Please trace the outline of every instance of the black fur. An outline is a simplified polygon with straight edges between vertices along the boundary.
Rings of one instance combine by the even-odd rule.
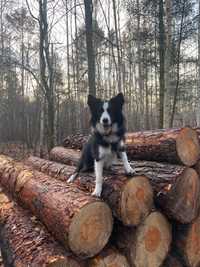
[[[99,156],[99,146],[105,147],[105,148],[110,146],[112,151],[117,153],[124,151],[124,146],[120,146],[120,140],[124,140],[125,132],[126,132],[125,125],[125,119],[122,110],[124,102],[124,98],[122,92],[115,97],[111,98],[108,102],[108,112],[111,119],[111,124],[110,126],[112,129],[113,125],[115,129],[105,134],[99,131],[97,125],[100,121],[101,116],[103,111],[103,107],[104,101],[96,98],[90,95],[88,97],[88,103],[91,113],[91,124],[93,132],[91,136],[85,146],[84,146],[80,160],[76,170],[76,173],[87,171],[93,169],[94,165],[94,160],[98,161],[101,160]]]

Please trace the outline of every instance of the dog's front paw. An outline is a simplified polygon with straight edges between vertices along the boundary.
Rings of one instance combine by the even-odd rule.
[[[95,189],[92,194],[92,196],[97,197],[101,197],[101,192],[102,190],[98,188],[95,188]]]
[[[126,170],[126,175],[131,176],[135,175],[136,173],[134,169],[130,166],[127,168],[126,168],[125,172]]]
[[[71,183],[75,180],[77,175],[76,174],[72,174],[74,175],[71,175],[67,181],[67,183]]]

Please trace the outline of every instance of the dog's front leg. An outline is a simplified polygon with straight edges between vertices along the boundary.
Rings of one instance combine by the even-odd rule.
[[[129,162],[128,161],[127,155],[125,151],[121,152],[120,151],[120,156],[122,160],[125,170],[126,174],[131,175],[133,175],[135,172],[133,168],[131,167]]]
[[[95,174],[96,178],[95,185],[95,189],[92,194],[94,196],[100,197],[101,196],[103,181],[103,174],[104,160],[102,159],[97,161],[95,160],[94,168],[95,166]]]

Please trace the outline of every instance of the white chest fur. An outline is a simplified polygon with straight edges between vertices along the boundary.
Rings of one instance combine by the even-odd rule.
[[[111,147],[110,146],[108,147],[104,147],[100,146],[99,149],[99,158],[102,159],[111,157],[112,155]]]

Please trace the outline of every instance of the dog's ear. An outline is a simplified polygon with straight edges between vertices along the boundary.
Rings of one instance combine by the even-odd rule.
[[[123,93],[119,93],[118,95],[112,98],[111,97],[111,102],[116,104],[117,105],[122,107],[124,105],[124,101],[125,102]]]
[[[89,94],[88,96],[88,100],[87,103],[91,110],[93,107],[95,107],[96,103],[97,105],[98,99],[92,95]]]

